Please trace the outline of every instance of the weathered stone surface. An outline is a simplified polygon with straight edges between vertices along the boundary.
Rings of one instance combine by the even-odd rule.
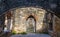
[[[22,32],[26,32],[27,30],[25,29],[27,29],[26,25],[27,27],[27,23],[26,19],[31,15],[36,19],[36,31],[39,32],[37,31],[42,31],[43,30],[45,25],[44,26],[43,20],[45,16],[46,11],[40,8],[26,7],[28,8],[16,8],[14,11],[14,16],[12,16],[16,18],[13,20],[15,20],[14,24],[15,22],[14,27],[13,31],[14,29],[17,33]]]
[[[54,17],[56,17],[55,20],[55,29],[57,37],[60,37],[60,18],[56,16]]]

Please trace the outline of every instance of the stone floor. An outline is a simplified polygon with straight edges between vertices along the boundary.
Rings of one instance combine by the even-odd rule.
[[[15,35],[10,36],[12,37],[52,37],[50,35],[46,34],[35,34],[29,33],[31,34],[21,35],[22,34]]]

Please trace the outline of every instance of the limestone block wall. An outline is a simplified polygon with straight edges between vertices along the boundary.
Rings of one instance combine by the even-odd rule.
[[[27,29],[26,25],[27,27],[26,20],[31,14],[36,20],[36,32],[42,31],[45,27],[46,26],[43,22],[43,21],[45,17],[46,11],[44,9],[31,7],[26,7],[28,8],[17,8],[13,10],[15,11],[11,10],[15,13],[13,14],[14,16],[13,15],[14,19],[13,31],[14,29],[17,33],[22,32],[26,32],[27,30],[25,29]]]
[[[60,18],[56,16],[55,17],[55,29],[57,37],[60,37]]]

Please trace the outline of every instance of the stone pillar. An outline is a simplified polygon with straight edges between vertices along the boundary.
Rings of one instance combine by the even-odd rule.
[[[13,22],[13,17],[11,17],[11,19],[10,30],[12,30]]]
[[[57,37],[57,33],[55,29],[55,18],[56,18],[54,14],[52,14],[52,18],[53,26],[53,32],[51,33],[51,37]]]
[[[4,28],[5,36],[6,37],[10,37],[11,33],[12,21],[11,16],[9,16],[10,12],[8,15],[8,12],[6,16],[5,14],[5,23],[6,27]]]
[[[53,31],[55,31],[55,15],[53,13]]]
[[[11,31],[10,30],[11,22],[11,19],[8,19],[8,21],[7,30]]]
[[[8,12],[6,16],[5,14],[5,22],[6,28],[5,26],[4,30],[9,31],[11,31],[12,25],[12,20],[11,16],[9,16]]]
[[[8,20],[7,19],[7,15],[5,15],[5,24],[4,31],[8,30],[7,29],[7,24]]]
[[[5,16],[5,25],[7,25],[7,16]]]

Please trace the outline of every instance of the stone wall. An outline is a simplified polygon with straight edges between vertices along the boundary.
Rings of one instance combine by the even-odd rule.
[[[55,20],[55,29],[57,37],[60,37],[60,18],[56,16],[54,17],[56,17]]]
[[[53,30],[51,33],[50,31],[51,35],[50,33],[51,37],[60,37],[60,18],[55,15],[54,14],[54,19]]]
[[[43,28],[44,30],[46,25],[43,23],[43,19],[44,21],[46,11],[44,9],[31,7],[26,7],[28,8],[18,8],[14,9],[13,13],[14,11],[14,17],[13,15],[14,19],[13,31],[14,29],[17,33],[22,32],[26,32],[27,31],[26,29],[27,23],[26,25],[26,20],[31,14],[36,20],[36,31],[38,32],[43,30]]]

